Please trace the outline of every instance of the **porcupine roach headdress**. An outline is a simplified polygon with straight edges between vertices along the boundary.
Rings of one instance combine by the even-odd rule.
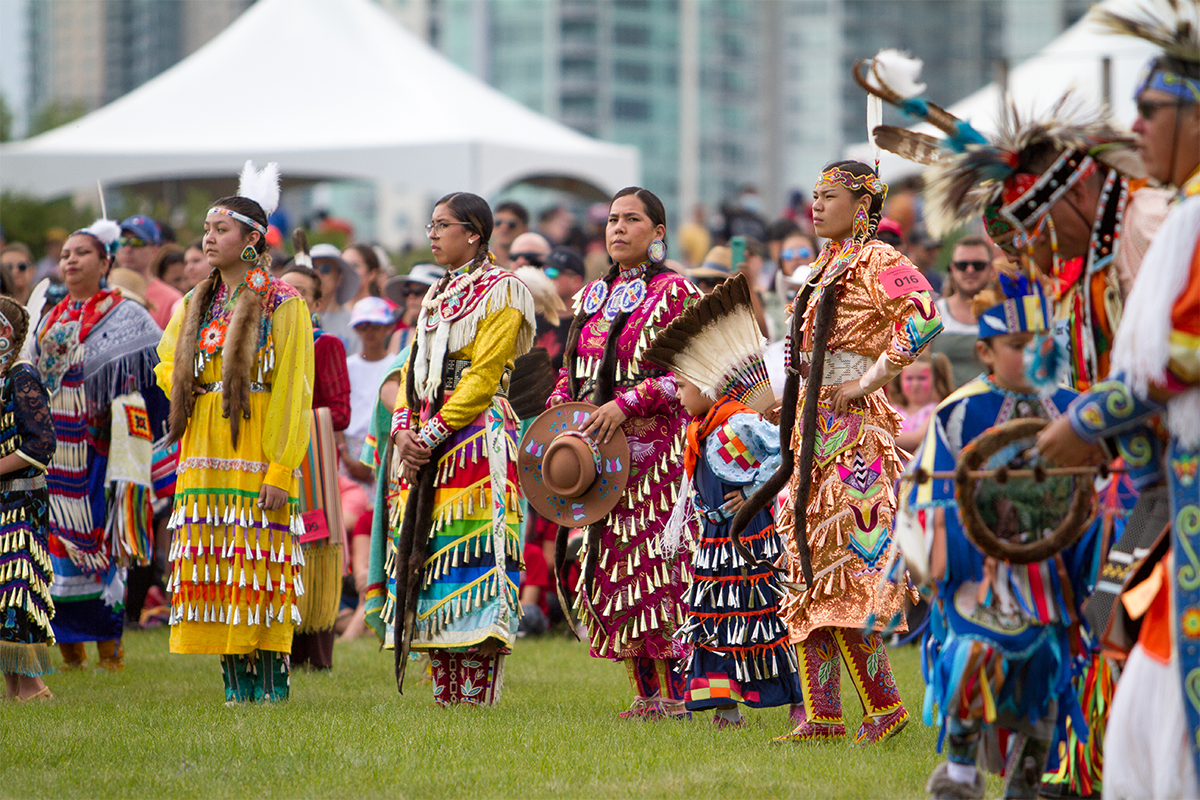
[[[712,401],[725,394],[763,414],[773,403],[774,398],[762,353],[766,343],[755,318],[748,284],[744,275],[740,274],[718,286],[715,291],[692,306],[659,333],[645,354],[647,360],[664,369],[680,374],[699,387],[704,395]]]
[[[246,286],[238,295],[223,341],[222,352],[222,413],[230,422],[231,443],[237,447],[241,419],[250,419],[249,395],[259,343],[263,308],[262,295]],[[198,340],[201,323],[221,282],[220,273],[214,270],[191,294],[179,335],[173,370],[169,427],[169,441],[178,441],[185,431],[195,405],[194,382],[202,367],[198,352]],[[261,171],[255,170],[252,162],[247,160],[240,175],[238,197],[255,202],[267,216],[277,208],[280,194],[278,165],[272,161]],[[259,222],[237,210],[217,205],[209,210],[209,214],[217,213],[229,216],[265,236],[266,228]],[[270,264],[265,251],[259,262]],[[239,287],[230,287],[231,293]]]
[[[882,51],[872,60],[855,63],[854,78],[863,89],[915,117],[931,123],[946,134],[945,140],[892,126],[878,126],[874,132],[877,145],[930,168],[926,170],[926,218],[931,234],[942,237],[981,213],[993,238],[1015,231],[1029,235],[1050,208],[1073,185],[1094,171],[1098,162],[1131,177],[1142,177],[1145,172],[1134,150],[1132,137],[1113,128],[1105,110],[1092,107],[1069,93],[1060,98],[1046,115],[1031,119],[1021,115],[1009,99],[1005,102],[1000,131],[991,142],[969,124],[919,96],[925,87],[917,82],[922,62],[897,51]],[[1035,169],[1028,163],[1030,154],[1044,154],[1047,150],[1058,154],[1049,168]]]

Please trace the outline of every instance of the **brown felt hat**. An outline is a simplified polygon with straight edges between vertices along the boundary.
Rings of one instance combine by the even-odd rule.
[[[608,443],[599,442],[580,433],[596,409],[593,404],[573,402],[558,405],[542,413],[530,426],[522,440],[518,457],[518,472],[521,485],[533,508],[545,518],[568,527],[581,527],[601,520],[613,509],[624,492],[629,475],[630,449],[624,432],[618,428]]]

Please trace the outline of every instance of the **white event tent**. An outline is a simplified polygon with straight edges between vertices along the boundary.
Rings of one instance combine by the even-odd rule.
[[[1086,16],[1032,57],[1010,70],[1006,89],[1023,116],[1048,110],[1068,89],[1084,101],[1097,105],[1104,103],[1105,76],[1104,59],[1109,59],[1109,103],[1111,114],[1118,125],[1128,128],[1135,121],[1136,111],[1132,95],[1143,66],[1158,50],[1142,40],[1107,34]],[[954,115],[969,122],[985,136],[998,131],[1001,108],[1001,87],[993,82],[946,108]],[[883,150],[880,160],[880,175],[885,181],[892,182],[916,175],[923,167]],[[870,163],[874,157],[869,143],[861,142],[846,148],[846,156]],[[1114,8],[1131,8],[1131,0],[1109,0],[1105,5]],[[942,133],[923,123],[912,129],[942,137]],[[866,96],[863,92],[863,115],[865,136]],[[929,100],[942,105],[945,99],[928,96]]]
[[[218,36],[189,57],[128,94],[74,122],[25,141],[0,145],[0,187],[49,197],[91,186],[196,178],[233,178],[247,158],[278,161],[285,178],[356,179],[384,182],[394,189],[438,193],[466,189],[488,197],[519,180],[546,178],[583,182],[608,193],[637,182],[639,167],[637,149],[600,142],[534,112],[459,69],[370,0],[259,0]]]

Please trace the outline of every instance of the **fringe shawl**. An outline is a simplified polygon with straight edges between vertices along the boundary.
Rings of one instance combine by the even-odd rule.
[[[236,449],[239,436],[241,419],[250,419],[249,394],[260,337],[260,331],[267,295],[260,296],[248,289],[239,293],[225,336],[225,344],[222,349],[222,414],[230,420],[231,442]],[[168,443],[179,441],[187,428],[195,403],[195,367],[200,326],[219,285],[220,275],[215,271],[197,286],[190,297],[185,299],[186,306],[176,349],[171,390]]]
[[[116,397],[133,389],[140,391],[156,385],[154,370],[159,361],[156,349],[162,334],[148,313],[136,303],[122,301],[97,323],[83,344],[83,372],[84,390],[89,409],[108,409]]]
[[[1170,358],[1171,311],[1174,304],[1187,285],[1192,261],[1200,232],[1200,195],[1186,199],[1173,208],[1155,236],[1142,261],[1143,267],[1125,304],[1113,348],[1110,374],[1125,373],[1134,392],[1145,398],[1150,384],[1164,381]],[[1193,449],[1200,445],[1200,388],[1190,387],[1168,402],[1167,426],[1186,448]]]
[[[485,294],[467,312],[451,320],[442,319],[432,333],[432,342],[426,321],[430,310],[422,308],[417,323],[417,352],[414,368],[414,377],[419,397],[424,400],[432,400],[442,385],[444,363],[449,354],[463,350],[476,339],[478,324],[489,315],[506,308],[517,308],[525,320],[518,333],[514,356],[524,355],[532,347],[536,326],[533,296],[519,279],[499,268],[489,266],[476,280],[492,281],[481,289],[473,288],[467,291],[480,291]],[[503,273],[496,277],[495,272]]]

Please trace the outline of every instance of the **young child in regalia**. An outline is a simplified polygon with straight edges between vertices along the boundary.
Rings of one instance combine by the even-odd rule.
[[[802,703],[794,651],[789,642],[787,626],[779,618],[778,599],[784,593],[769,566],[783,553],[771,506],[756,514],[740,539],[747,550],[740,550],[730,536],[730,522],[748,497],[779,469],[781,463],[779,427],[762,417],[774,400],[761,352],[765,342],[756,323],[747,280],[740,274],[688,309],[658,335],[645,358],[675,375],[681,401],[690,416],[684,458],[685,484],[663,536],[663,553],[676,554],[691,516],[698,518],[700,532],[694,546],[692,583],[687,596],[690,617],[680,633],[694,648],[684,667],[687,683],[685,702],[688,711],[715,709],[714,723],[718,728],[746,724],[738,706],[767,707]]]
[[[936,798],[983,798],[985,785],[976,765],[984,729],[1010,729],[1005,797],[1035,796],[1056,719],[1065,713],[1083,719],[1070,681],[1079,643],[1072,633],[1092,572],[1097,537],[1087,535],[1049,560],[1025,564],[997,560],[978,549],[967,535],[954,479],[936,478],[902,484],[905,503],[897,523],[924,532],[934,593],[923,661],[926,684],[926,723],[941,720],[940,751],[944,745],[948,760],[937,767],[925,787]],[[978,357],[988,371],[941,402],[913,463],[920,474],[952,472],[962,456],[988,430],[1015,418],[1036,417],[1051,420],[1062,414],[1077,393],[1062,387],[1047,395],[1037,395],[1025,376],[1024,349],[1037,332],[1047,330],[1047,302],[1036,283],[1002,276],[999,283],[983,290],[975,300],[979,321]],[[1013,480],[1003,486],[983,478],[973,499],[983,519],[997,519],[1015,506],[1024,529],[1054,529],[1062,522],[1064,505],[1054,504],[1055,488],[1047,484]],[[997,453],[984,468],[1007,465],[1018,447],[1012,444]]]

